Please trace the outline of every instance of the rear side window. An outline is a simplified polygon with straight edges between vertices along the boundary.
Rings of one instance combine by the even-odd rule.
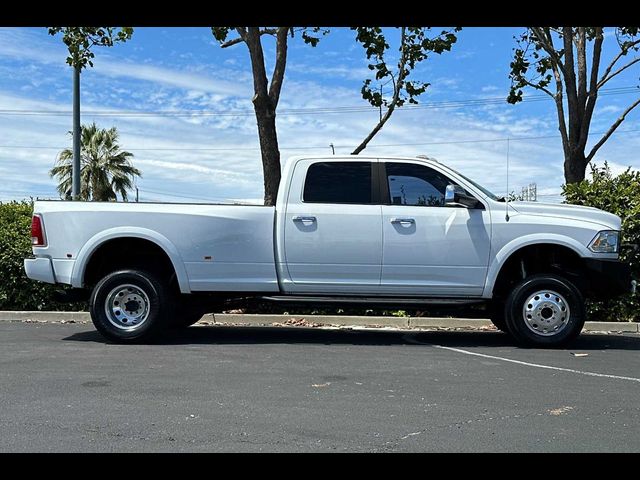
[[[348,204],[372,204],[372,167],[370,162],[319,162],[311,165],[308,170],[304,186],[303,198],[304,202],[317,203]]]

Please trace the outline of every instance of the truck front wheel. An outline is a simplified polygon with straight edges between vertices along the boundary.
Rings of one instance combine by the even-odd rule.
[[[545,274],[540,274],[526,278],[516,285],[508,297],[505,306],[505,318],[508,331],[520,343],[531,346],[550,347],[560,346],[574,339],[582,330],[585,320],[585,309],[584,298],[580,292],[570,281],[557,275]]]
[[[154,275],[148,272],[137,270],[121,270],[109,274],[100,280],[93,290],[90,301],[90,312],[92,320],[97,330],[107,338],[120,343],[128,343],[144,341],[155,338],[166,329],[169,323],[173,309],[173,299],[164,283]]]

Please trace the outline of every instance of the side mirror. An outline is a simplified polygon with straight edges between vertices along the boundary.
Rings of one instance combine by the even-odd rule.
[[[449,184],[446,188],[445,193],[445,206],[463,206],[467,208],[477,208],[481,203],[474,197],[468,194],[463,188],[458,185]]]

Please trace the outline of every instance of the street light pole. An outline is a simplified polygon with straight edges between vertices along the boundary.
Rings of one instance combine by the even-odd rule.
[[[72,200],[78,200],[80,195],[80,134],[80,66],[74,66],[73,81],[73,139],[73,154],[72,177]]]

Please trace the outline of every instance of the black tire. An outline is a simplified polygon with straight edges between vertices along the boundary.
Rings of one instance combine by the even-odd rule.
[[[505,306],[505,319],[508,332],[520,343],[527,346],[544,347],[553,347],[565,345],[579,335],[584,325],[586,315],[584,298],[578,288],[565,278],[550,274],[538,274],[527,278],[516,284],[507,298]]]
[[[155,275],[141,270],[121,270],[109,274],[100,280],[93,290],[90,300],[90,314],[95,327],[103,335],[110,340],[120,343],[131,343],[142,342],[156,339],[168,328],[173,310],[173,298],[167,285]],[[116,309],[123,305],[122,312]]]
[[[489,308],[490,319],[494,326],[499,330],[505,333],[509,334],[506,323],[505,314],[505,306],[503,301],[493,300]]]

